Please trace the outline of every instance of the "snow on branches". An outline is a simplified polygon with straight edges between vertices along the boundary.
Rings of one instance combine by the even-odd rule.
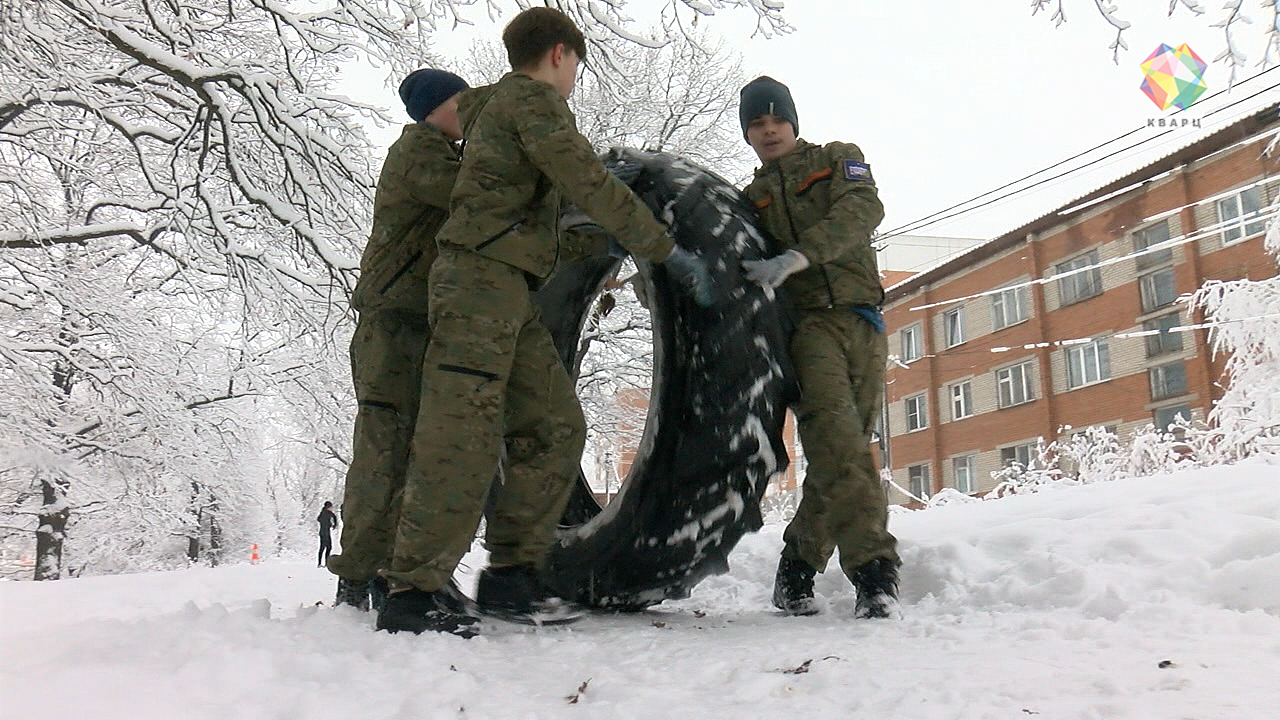
[[[1223,48],[1213,60],[1227,65],[1230,70],[1230,83],[1234,83],[1238,72],[1248,64],[1248,54],[1241,48],[1237,33],[1243,27],[1254,22],[1243,10],[1243,0],[1225,0],[1221,8],[1223,14],[1208,25],[1221,31],[1223,39]],[[1108,0],[1093,0],[1094,9],[1116,33],[1109,47],[1113,54],[1113,61],[1119,64],[1120,52],[1129,49],[1123,35],[1133,24],[1119,16],[1124,12],[1119,4]],[[1261,65],[1266,67],[1280,60],[1280,0],[1263,0],[1261,6],[1270,16],[1265,36],[1265,48]],[[1032,15],[1046,11],[1056,28],[1067,21],[1065,0],[1031,0]],[[1167,15],[1172,16],[1182,8],[1196,16],[1205,15],[1206,10],[1198,0],[1168,0]]]

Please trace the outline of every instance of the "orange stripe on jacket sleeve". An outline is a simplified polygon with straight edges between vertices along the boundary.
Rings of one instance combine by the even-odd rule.
[[[834,174],[832,168],[826,168],[810,175],[798,186],[797,193],[802,193],[814,184],[819,181],[829,178]]]
[[[761,210],[769,206],[772,202],[772,196],[770,195],[754,203],[756,209]]]

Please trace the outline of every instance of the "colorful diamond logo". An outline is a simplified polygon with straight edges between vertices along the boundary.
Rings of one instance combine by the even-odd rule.
[[[1174,105],[1182,110],[1190,107],[1207,89],[1203,76],[1207,66],[1186,43],[1175,48],[1163,43],[1140,65],[1145,77],[1140,89],[1163,111]]]

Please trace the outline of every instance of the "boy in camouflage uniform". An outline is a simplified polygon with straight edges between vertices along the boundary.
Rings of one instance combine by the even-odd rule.
[[[361,258],[361,274],[350,303],[360,313],[350,348],[352,372],[358,404],[353,441],[353,457],[347,474],[343,504],[342,554],[329,557],[327,566],[338,578],[337,602],[367,608],[371,582],[377,599],[385,593],[385,582],[375,582],[378,570],[389,566],[399,506],[419,404],[423,359],[430,335],[427,314],[427,278],[436,256],[435,235],[446,219],[449,200],[460,164],[458,98],[467,85],[459,76],[442,70],[424,69],[408,74],[398,90],[412,120],[389,150],[376,189],[371,237]]]
[[[454,608],[447,587],[475,532],[499,455],[506,449],[505,483],[486,530],[490,565],[481,572],[475,600],[481,612],[517,621],[538,622],[545,616],[563,617],[566,604],[545,587],[540,574],[576,475],[585,438],[585,424],[571,381],[530,296],[550,274],[562,249],[557,224],[562,198],[575,204],[634,255],[662,265],[703,304],[710,304],[710,274],[703,260],[675,246],[664,228],[622,182],[608,174],[577,126],[566,102],[586,51],[583,35],[567,16],[550,8],[536,7],[518,14],[504,30],[503,39],[513,71],[491,86],[464,95],[460,110],[467,147],[451,202],[450,216],[438,236],[439,255],[429,279],[431,340],[425,357],[423,394],[390,570],[391,590],[377,627],[390,631],[444,631],[467,637],[475,634],[475,618]]]
[[[840,566],[856,588],[858,617],[887,617],[897,612],[898,557],[895,538],[887,531],[887,499],[870,449],[870,436],[881,407],[887,347],[880,307],[884,297],[870,236],[885,214],[869,167],[857,145],[834,142],[821,147],[798,139],[798,116],[788,88],[770,77],[759,77],[741,89],[740,118],[745,138],[763,162],[745,191],[757,207],[763,226],[776,238],[783,252],[772,259],[743,262],[748,278],[767,287],[783,287],[799,313],[789,352],[799,377],[802,397],[796,410],[801,439],[808,462],[801,504],[784,533],[784,545],[775,580],[773,604],[789,615],[817,614],[813,590],[815,574],[825,568],[835,547],[840,550]]]

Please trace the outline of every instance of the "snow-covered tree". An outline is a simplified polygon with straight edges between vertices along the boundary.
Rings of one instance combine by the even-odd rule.
[[[561,8],[582,23],[599,61],[589,69],[600,86],[629,87],[606,48],[659,47],[693,35],[698,19],[734,7],[755,13],[762,34],[789,31],[773,0],[675,0],[658,8],[658,31],[636,34],[627,3],[442,0],[315,0],[296,4],[256,0],[33,0],[0,7],[0,378],[0,561],[23,557],[34,533],[36,577],[156,566],[182,559],[216,561],[223,549],[275,535],[278,547],[291,528],[310,523],[315,485],[335,492],[346,458],[352,406],[344,353],[350,327],[344,303],[367,231],[377,161],[363,135],[363,123],[379,111],[334,93],[332,83],[344,65],[378,67],[390,81],[433,59],[428,42],[434,33],[484,16],[493,20],[539,3]]]
[[[1216,449],[1224,462],[1259,453],[1280,455],[1280,275],[1260,280],[1210,281],[1195,294],[1191,302],[1204,310],[1211,332],[1215,352],[1225,353],[1228,386],[1209,416],[1216,435]],[[1267,250],[1280,259],[1280,226],[1272,220],[1269,224],[1265,239]],[[1273,205],[1271,212],[1280,209]]]
[[[1212,61],[1226,64],[1230,71],[1229,83],[1234,83],[1238,72],[1247,67],[1250,56],[1242,45],[1241,33],[1256,22],[1244,6],[1243,0],[1226,0],[1210,14],[1200,0],[1168,0],[1166,14],[1171,17],[1180,12],[1203,18],[1222,33],[1222,48]],[[1132,22],[1126,18],[1129,5],[1109,0],[1094,0],[1080,5],[1088,6],[1115,34],[1109,46],[1114,62],[1119,63],[1122,52],[1129,49],[1124,35],[1132,26]],[[1280,60],[1280,4],[1274,0],[1264,0],[1258,4],[1265,17],[1261,66],[1267,67]],[[1032,0],[1032,14],[1045,13],[1057,28],[1068,21],[1067,0]]]

